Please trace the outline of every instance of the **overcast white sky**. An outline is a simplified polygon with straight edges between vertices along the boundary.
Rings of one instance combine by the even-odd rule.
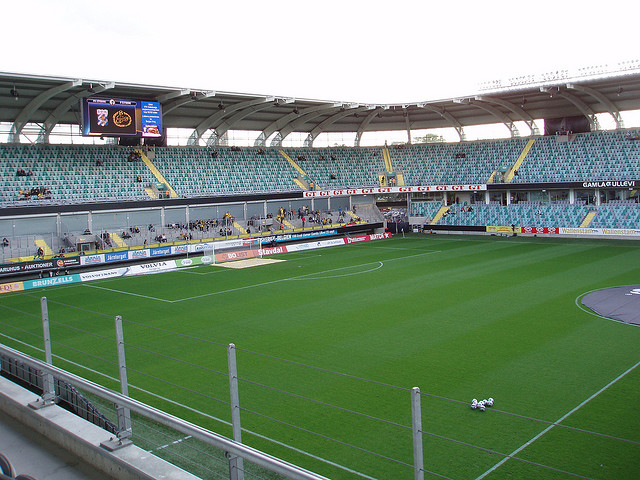
[[[48,75],[233,92],[368,103],[404,103],[439,99],[476,93],[480,82],[523,75],[638,59],[640,55],[637,36],[640,8],[632,1],[498,1],[332,0],[210,1],[188,0],[156,1],[24,0],[4,6],[3,43],[0,71]]]

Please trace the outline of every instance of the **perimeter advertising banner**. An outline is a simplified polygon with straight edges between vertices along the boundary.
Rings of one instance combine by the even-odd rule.
[[[441,185],[419,186],[385,187],[364,188],[332,190],[314,191],[307,191],[303,192],[304,197],[323,197],[372,194],[399,193],[425,192],[466,191],[480,191],[487,190],[487,184],[466,184],[462,185]]]
[[[219,262],[223,262],[237,260],[253,258],[259,256],[257,250],[246,250],[242,251],[233,252],[225,253],[220,253],[215,255],[216,261]]]
[[[487,226],[485,230],[489,233],[512,233],[516,232],[516,233],[520,231],[519,227],[503,226]]]
[[[8,283],[0,284],[0,294],[18,291],[23,291],[24,287],[23,282],[10,282]]]
[[[517,231],[519,229],[520,233],[535,234],[559,234],[559,228],[557,227],[516,227]]]
[[[43,287],[63,285],[72,283],[76,283],[81,281],[80,275],[74,274],[70,275],[57,276],[33,280],[28,280],[23,282],[25,289],[41,288]]]
[[[374,234],[368,235],[364,235],[352,237],[347,237],[344,239],[344,243],[347,244],[357,243],[365,241],[377,240],[389,238],[392,238],[392,234],[388,232]]]
[[[640,236],[640,229],[622,229],[600,228],[568,228],[563,227],[559,228],[559,234],[570,235],[587,235],[610,236]]]
[[[200,256],[176,260],[176,264],[178,268],[187,268],[202,265],[209,265],[215,262],[212,256],[206,255],[202,255],[204,256]]]

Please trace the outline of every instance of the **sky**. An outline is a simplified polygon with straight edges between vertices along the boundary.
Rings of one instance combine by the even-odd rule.
[[[360,103],[395,104],[444,99],[478,93],[480,83],[498,79],[633,60],[640,58],[636,34],[640,9],[630,1],[497,1],[335,0],[307,1],[301,0],[241,1],[160,0],[144,2],[138,0],[99,2],[85,0],[21,0],[7,9],[16,21],[3,21],[3,51],[0,61],[0,71],[172,87]]]

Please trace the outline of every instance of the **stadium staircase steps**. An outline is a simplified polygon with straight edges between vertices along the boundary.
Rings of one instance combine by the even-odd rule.
[[[430,223],[432,225],[434,225],[438,223],[438,222],[446,212],[448,212],[451,207],[452,206],[442,206],[435,215]]]
[[[392,173],[394,172],[390,154],[390,152],[387,146],[382,148],[384,164],[387,173]],[[396,174],[396,186],[405,186],[404,175],[402,174]],[[389,186],[386,183],[386,178],[385,181],[385,186]]]
[[[385,168],[388,173],[393,172],[393,169],[389,150],[387,146],[386,146],[382,149]]]
[[[363,220],[357,221],[358,218],[363,218],[359,216],[361,215],[354,214],[352,211],[346,210],[347,215],[349,215],[354,222],[359,223],[367,223]],[[360,212],[363,212],[363,207],[360,207],[358,208]]]
[[[158,196],[151,187],[145,187],[144,190],[149,196],[150,198],[157,199],[158,197]]]
[[[245,228],[240,225],[237,221],[234,221],[233,224],[234,228],[235,228],[240,232],[243,234],[247,234],[247,232]]]
[[[580,228],[586,228],[590,225],[594,218],[597,214],[597,211],[590,211],[585,217],[580,225]]]
[[[489,184],[494,183],[496,174],[498,173],[497,170],[495,171],[493,171],[491,175],[487,181],[486,183]]]
[[[169,191],[171,198],[178,198],[178,195],[169,183],[147,156],[141,149],[137,149],[141,156],[141,158],[144,163],[151,172],[154,175],[158,182],[166,185]]]
[[[52,250],[48,245],[45,240],[41,239],[35,239],[34,242],[37,247],[41,247],[43,249],[45,257],[46,256],[50,256],[54,255]]]
[[[310,179],[309,175],[283,150],[279,150],[279,152],[291,165],[299,174],[301,178],[294,178],[294,182],[298,185],[305,190],[309,190],[310,186],[305,184],[302,179],[308,178]],[[310,189],[314,190],[319,189],[317,182],[313,182],[314,187]]]
[[[296,178],[293,179],[296,184],[303,190],[308,190],[308,187],[303,181],[296,177]]]
[[[114,232],[110,232],[110,237],[113,242],[118,246],[116,247],[128,247],[128,246],[120,236],[118,233]]]
[[[525,146],[520,155],[505,177],[505,183],[511,183],[515,175],[515,173],[521,166],[532,147],[535,142],[535,139],[530,139]]]
[[[287,227],[291,229],[295,229],[295,226],[287,220],[285,218],[282,223]]]

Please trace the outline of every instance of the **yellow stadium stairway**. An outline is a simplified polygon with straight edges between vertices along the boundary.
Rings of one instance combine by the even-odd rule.
[[[118,233],[114,232],[110,232],[110,237],[114,244],[115,243],[117,247],[129,247],[119,235]]]
[[[293,224],[291,224],[288,220],[284,219],[286,220],[283,220],[283,224],[287,227],[291,229],[293,229],[295,228]]]
[[[303,190],[307,190],[307,186],[299,179],[297,178],[293,178],[294,182]]]
[[[385,145],[382,150],[383,154],[383,157],[385,168],[388,174],[393,174],[394,172],[390,155],[390,150],[389,152],[388,146]],[[396,173],[395,180],[396,184],[392,186],[405,186],[404,178],[403,174]],[[386,187],[387,182],[385,178],[384,183]]]
[[[393,171],[392,164],[388,147],[385,145],[382,150],[385,168],[387,172],[391,172]]]
[[[430,224],[435,225],[442,217],[451,207],[452,206],[442,206],[438,211],[430,223]]]
[[[53,251],[43,239],[35,239],[34,242],[36,246],[42,248],[45,256],[51,256],[53,255]]]
[[[590,211],[585,217],[580,225],[580,228],[586,228],[590,225],[597,213],[597,211]]]
[[[177,194],[172,187],[156,167],[147,156],[141,149],[137,149],[138,153],[139,152],[144,163],[147,167],[153,174],[159,183],[165,184],[169,191],[171,198],[178,198]]]
[[[346,214],[347,214],[356,222],[359,217],[351,211],[350,210],[346,210]],[[365,223],[362,219],[361,221],[357,223]]]
[[[247,234],[247,233],[246,229],[239,224],[239,223],[234,221],[233,224],[234,227],[243,234]]]
[[[493,171],[490,177],[489,178],[486,183],[494,183],[495,176],[497,172],[498,171]]]
[[[144,189],[147,194],[152,198],[157,199],[158,197],[157,193],[150,187],[145,187]]]
[[[505,183],[510,183],[514,177],[515,173],[520,167],[524,161],[535,141],[535,139],[530,139],[527,143],[514,165],[511,168],[505,178]]]
[[[283,150],[279,150],[279,153],[297,170],[303,180],[305,178],[310,178],[302,168]],[[313,188],[304,184],[304,182],[299,178],[294,178],[295,183],[301,187],[304,190],[312,189],[313,190],[319,189],[316,183],[311,180],[313,184]]]

